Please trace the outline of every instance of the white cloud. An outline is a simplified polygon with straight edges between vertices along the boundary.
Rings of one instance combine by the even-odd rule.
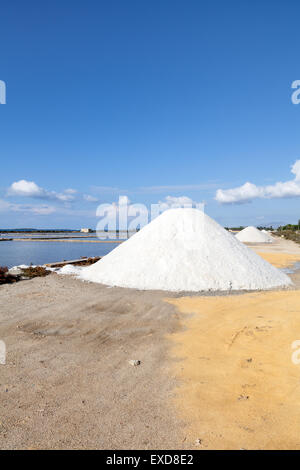
[[[48,215],[53,213],[56,212],[56,208],[52,206],[34,206],[29,209],[29,212],[31,212],[37,215]]]
[[[12,184],[8,190],[8,195],[15,195],[27,197],[42,197],[44,194],[44,190],[38,186],[35,182],[32,182],[24,180],[22,180],[12,183]]]
[[[35,182],[31,181],[24,180],[20,180],[12,183],[7,192],[7,196],[15,196],[35,198],[52,200],[56,200],[64,202],[73,201],[77,192],[75,189],[65,189],[62,193],[58,193],[54,191],[49,191],[42,188],[38,186]]]
[[[292,165],[291,170],[291,172],[295,175],[295,179],[296,181],[300,181],[300,160],[298,160]]]
[[[0,212],[15,212],[32,213],[36,215],[48,215],[53,213],[56,212],[56,208],[52,206],[43,205],[37,206],[33,206],[18,204],[10,203],[6,201],[0,199]]]
[[[165,199],[167,204],[172,205],[176,204],[181,205],[187,205],[194,204],[194,201],[190,198],[186,196],[175,197],[171,196],[166,196],[166,198]]]
[[[263,197],[263,190],[255,185],[248,182],[243,185],[239,187],[231,189],[225,190],[219,189],[217,190],[215,199],[219,202],[223,204],[236,203],[241,203],[250,202],[253,198]]]
[[[72,188],[69,188],[65,190],[64,191],[65,194],[74,195],[78,193],[78,192],[77,190]]]
[[[87,201],[88,202],[98,202],[99,200],[98,198],[91,195],[85,194],[83,195],[83,199]]]
[[[224,190],[218,189],[216,193],[215,199],[222,204],[237,204],[246,203],[258,198],[263,198],[270,199],[275,198],[300,197],[300,160],[298,160],[291,166],[291,172],[295,175],[295,179],[284,182],[278,182],[272,185],[258,186],[252,183],[248,182],[241,186],[231,189]]]
[[[165,210],[171,208],[177,208],[184,207],[188,208],[193,207],[203,208],[204,203],[200,203],[193,200],[187,196],[181,196],[177,197],[171,196],[166,196],[164,200],[158,202],[159,205],[161,210]]]
[[[74,200],[75,198],[73,194],[69,194],[64,192],[62,193],[51,192],[47,194],[47,199],[55,199],[64,202],[69,202]]]

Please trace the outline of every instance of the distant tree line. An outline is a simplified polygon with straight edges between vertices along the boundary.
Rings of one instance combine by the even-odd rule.
[[[240,227],[224,227],[226,230],[239,231],[243,230],[245,227],[243,226],[238,226]],[[266,226],[268,227],[262,226],[261,226],[256,227],[260,230],[272,231],[274,230],[272,226]]]
[[[298,221],[298,224],[289,224],[282,226],[278,227],[278,230],[281,231],[288,231],[286,230],[292,231],[296,231],[300,230],[300,218]]]
[[[258,226],[257,228],[260,230],[272,231],[275,229],[271,226],[267,226],[269,227],[263,226]]]
[[[223,227],[227,230],[240,231],[244,229],[246,227],[242,226],[238,226],[240,227]]]

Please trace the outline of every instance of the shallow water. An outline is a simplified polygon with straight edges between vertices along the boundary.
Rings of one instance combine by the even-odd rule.
[[[10,267],[21,264],[30,265],[30,263],[36,265],[67,260],[78,259],[83,256],[91,257],[96,256],[104,256],[120,244],[116,243],[91,243],[45,242],[20,242],[6,241],[4,242],[0,242],[0,266],[5,266]]]
[[[108,240],[120,239],[124,240],[133,235],[136,232],[130,231],[131,232],[121,230],[120,232],[112,232],[114,231],[106,232],[102,231],[95,233],[69,232],[47,233],[41,233],[31,232],[33,233],[25,232],[15,232],[3,233],[2,234],[0,230],[0,238],[8,239],[15,238],[19,239],[26,238],[51,238],[61,238],[65,239],[68,238],[72,239],[76,238],[94,240],[100,239],[101,240],[110,239]]]

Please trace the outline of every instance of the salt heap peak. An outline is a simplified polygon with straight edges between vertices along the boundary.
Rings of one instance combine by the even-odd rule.
[[[249,290],[266,289],[290,285],[291,282],[287,275],[272,266],[240,242],[216,222],[198,209],[169,209],[155,219],[129,239],[91,266],[82,269],[79,276],[82,279],[107,285],[148,290],[188,291]]]
[[[273,242],[273,238],[268,235],[268,234],[258,230],[257,228],[253,226],[249,226],[239,232],[236,236],[236,238],[242,242],[255,243],[271,243]]]

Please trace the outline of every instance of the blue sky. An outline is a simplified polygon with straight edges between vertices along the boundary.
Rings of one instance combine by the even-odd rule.
[[[300,78],[299,57],[300,30],[299,25],[300,4],[297,0],[281,1],[262,0],[240,1],[161,0],[59,1],[45,2],[17,0],[1,4],[1,47],[0,80],[6,81],[7,103],[0,106],[0,145],[1,167],[0,192],[0,227],[75,227],[96,225],[95,209],[99,203],[117,201],[120,194],[127,195],[132,202],[150,204],[172,197],[188,197],[195,201],[205,201],[207,213],[225,225],[242,225],[297,221],[300,215],[297,174],[291,174],[291,167],[300,157],[300,105],[291,104],[292,82]],[[255,186],[253,199],[236,190],[233,202],[215,199],[217,190],[230,190],[242,186],[248,181]],[[260,190],[279,182],[292,182],[293,190]]]

